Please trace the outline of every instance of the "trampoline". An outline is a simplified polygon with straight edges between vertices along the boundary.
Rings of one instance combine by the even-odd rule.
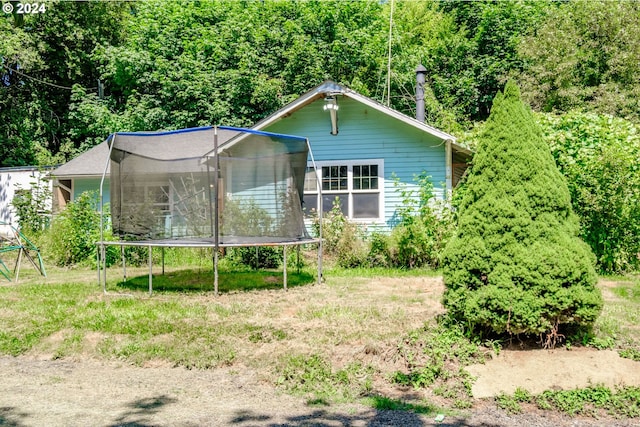
[[[152,293],[152,248],[173,247],[213,248],[214,290],[218,294],[218,260],[220,249],[230,247],[283,246],[283,277],[286,290],[287,247],[315,244],[318,252],[318,283],[322,276],[322,235],[312,237],[306,229],[303,212],[303,195],[308,157],[317,176],[315,164],[308,140],[302,137],[226,126],[212,126],[161,132],[130,132],[114,133],[107,138],[109,151],[100,185],[100,218],[104,230],[104,180],[109,173],[111,226],[118,240],[106,241],[102,233],[98,246],[98,279],[106,294],[106,245],[149,247],[149,292]],[[321,225],[322,208],[318,212]],[[321,188],[316,179],[319,193]]]

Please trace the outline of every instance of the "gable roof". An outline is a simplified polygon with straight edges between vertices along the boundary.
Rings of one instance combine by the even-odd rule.
[[[451,141],[452,148],[456,151],[467,155],[471,155],[471,150],[457,143],[455,137],[447,133],[391,108],[335,82],[327,80],[257,123],[250,129],[257,130],[263,130],[272,124],[288,116],[294,112],[317,100],[330,96],[341,95],[352,99],[417,129],[427,133],[445,141]],[[101,176],[106,165],[109,174],[109,164],[105,165],[109,150],[106,140],[52,171],[51,175],[58,178],[77,177],[97,177]],[[228,148],[243,138],[243,135],[230,134],[225,138],[221,138],[219,142],[224,148]],[[198,147],[193,147],[204,156],[212,151],[210,143],[200,141]],[[142,132],[139,134],[151,134],[154,132]],[[126,133],[131,135],[136,133]]]
[[[384,105],[353,90],[332,81],[327,80],[277,111],[255,124],[252,129],[261,130],[276,122],[311,103],[329,96],[341,95],[350,98],[391,117],[445,141],[451,141],[453,146],[456,150],[468,154],[472,154],[469,149],[457,143],[455,137],[447,133]]]
[[[90,177],[101,176],[104,169],[109,150],[107,140],[93,147],[52,171],[51,175],[57,178],[76,177]]]
[[[206,128],[193,128],[176,131],[142,132],[124,132],[115,134],[116,139],[118,135],[125,136],[131,147],[137,146],[137,149],[153,149],[153,139],[146,137],[160,135],[174,143],[164,146],[164,151],[156,153],[158,159],[201,157],[210,151],[213,144],[213,128]],[[111,134],[105,141],[92,148],[52,171],[51,175],[57,178],[94,177],[101,177],[106,167],[109,174],[111,165],[107,160],[109,156],[109,147],[108,142],[111,137]],[[238,135],[237,131],[221,129],[217,132],[220,144]]]

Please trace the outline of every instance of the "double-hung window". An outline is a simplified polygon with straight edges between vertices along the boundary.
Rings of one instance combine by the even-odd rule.
[[[304,207],[307,216],[313,210],[317,211],[319,203],[319,193],[317,189],[317,178],[321,184],[323,204],[323,212],[329,211],[337,201],[343,214],[349,219],[365,221],[381,221],[383,214],[383,160],[373,160],[322,162],[317,162],[318,176],[314,174],[313,168],[308,168],[305,182]]]

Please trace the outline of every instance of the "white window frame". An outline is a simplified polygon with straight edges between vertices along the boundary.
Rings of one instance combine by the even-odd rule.
[[[144,185],[144,194],[145,200],[142,201],[143,205],[149,195],[151,188],[159,188],[163,189],[165,186],[168,191],[164,193],[166,194],[168,199],[166,203],[152,202],[151,205],[156,208],[160,208],[164,212],[172,213],[173,208],[172,199],[173,195],[173,191],[169,182],[170,181],[152,181]],[[121,204],[128,206],[137,206],[142,203],[139,200],[126,200],[128,201],[121,200]],[[123,200],[124,198],[124,192],[127,187],[126,183],[123,187]]]
[[[322,167],[347,166],[347,190],[322,190],[323,198],[328,194],[345,194],[348,198],[348,211],[347,218],[351,221],[361,223],[384,223],[385,214],[384,207],[384,190],[385,186],[384,177],[384,159],[359,159],[355,160],[344,160],[316,161],[316,178],[318,183],[322,184]],[[353,166],[365,166],[367,165],[376,165],[378,169],[378,189],[354,190]],[[378,194],[378,217],[358,218],[354,218],[354,205],[353,198],[354,194]],[[313,190],[309,190],[305,188],[305,195],[311,195],[316,194],[317,198],[317,206],[321,206],[317,187]],[[313,164],[308,162],[308,168],[313,168]]]

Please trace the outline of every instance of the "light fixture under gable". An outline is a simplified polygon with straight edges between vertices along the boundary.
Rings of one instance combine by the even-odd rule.
[[[325,104],[323,108],[324,112],[328,110],[330,114],[331,124],[331,135],[338,135],[337,118],[337,112],[339,108],[336,97],[333,95],[327,95],[324,99]]]

